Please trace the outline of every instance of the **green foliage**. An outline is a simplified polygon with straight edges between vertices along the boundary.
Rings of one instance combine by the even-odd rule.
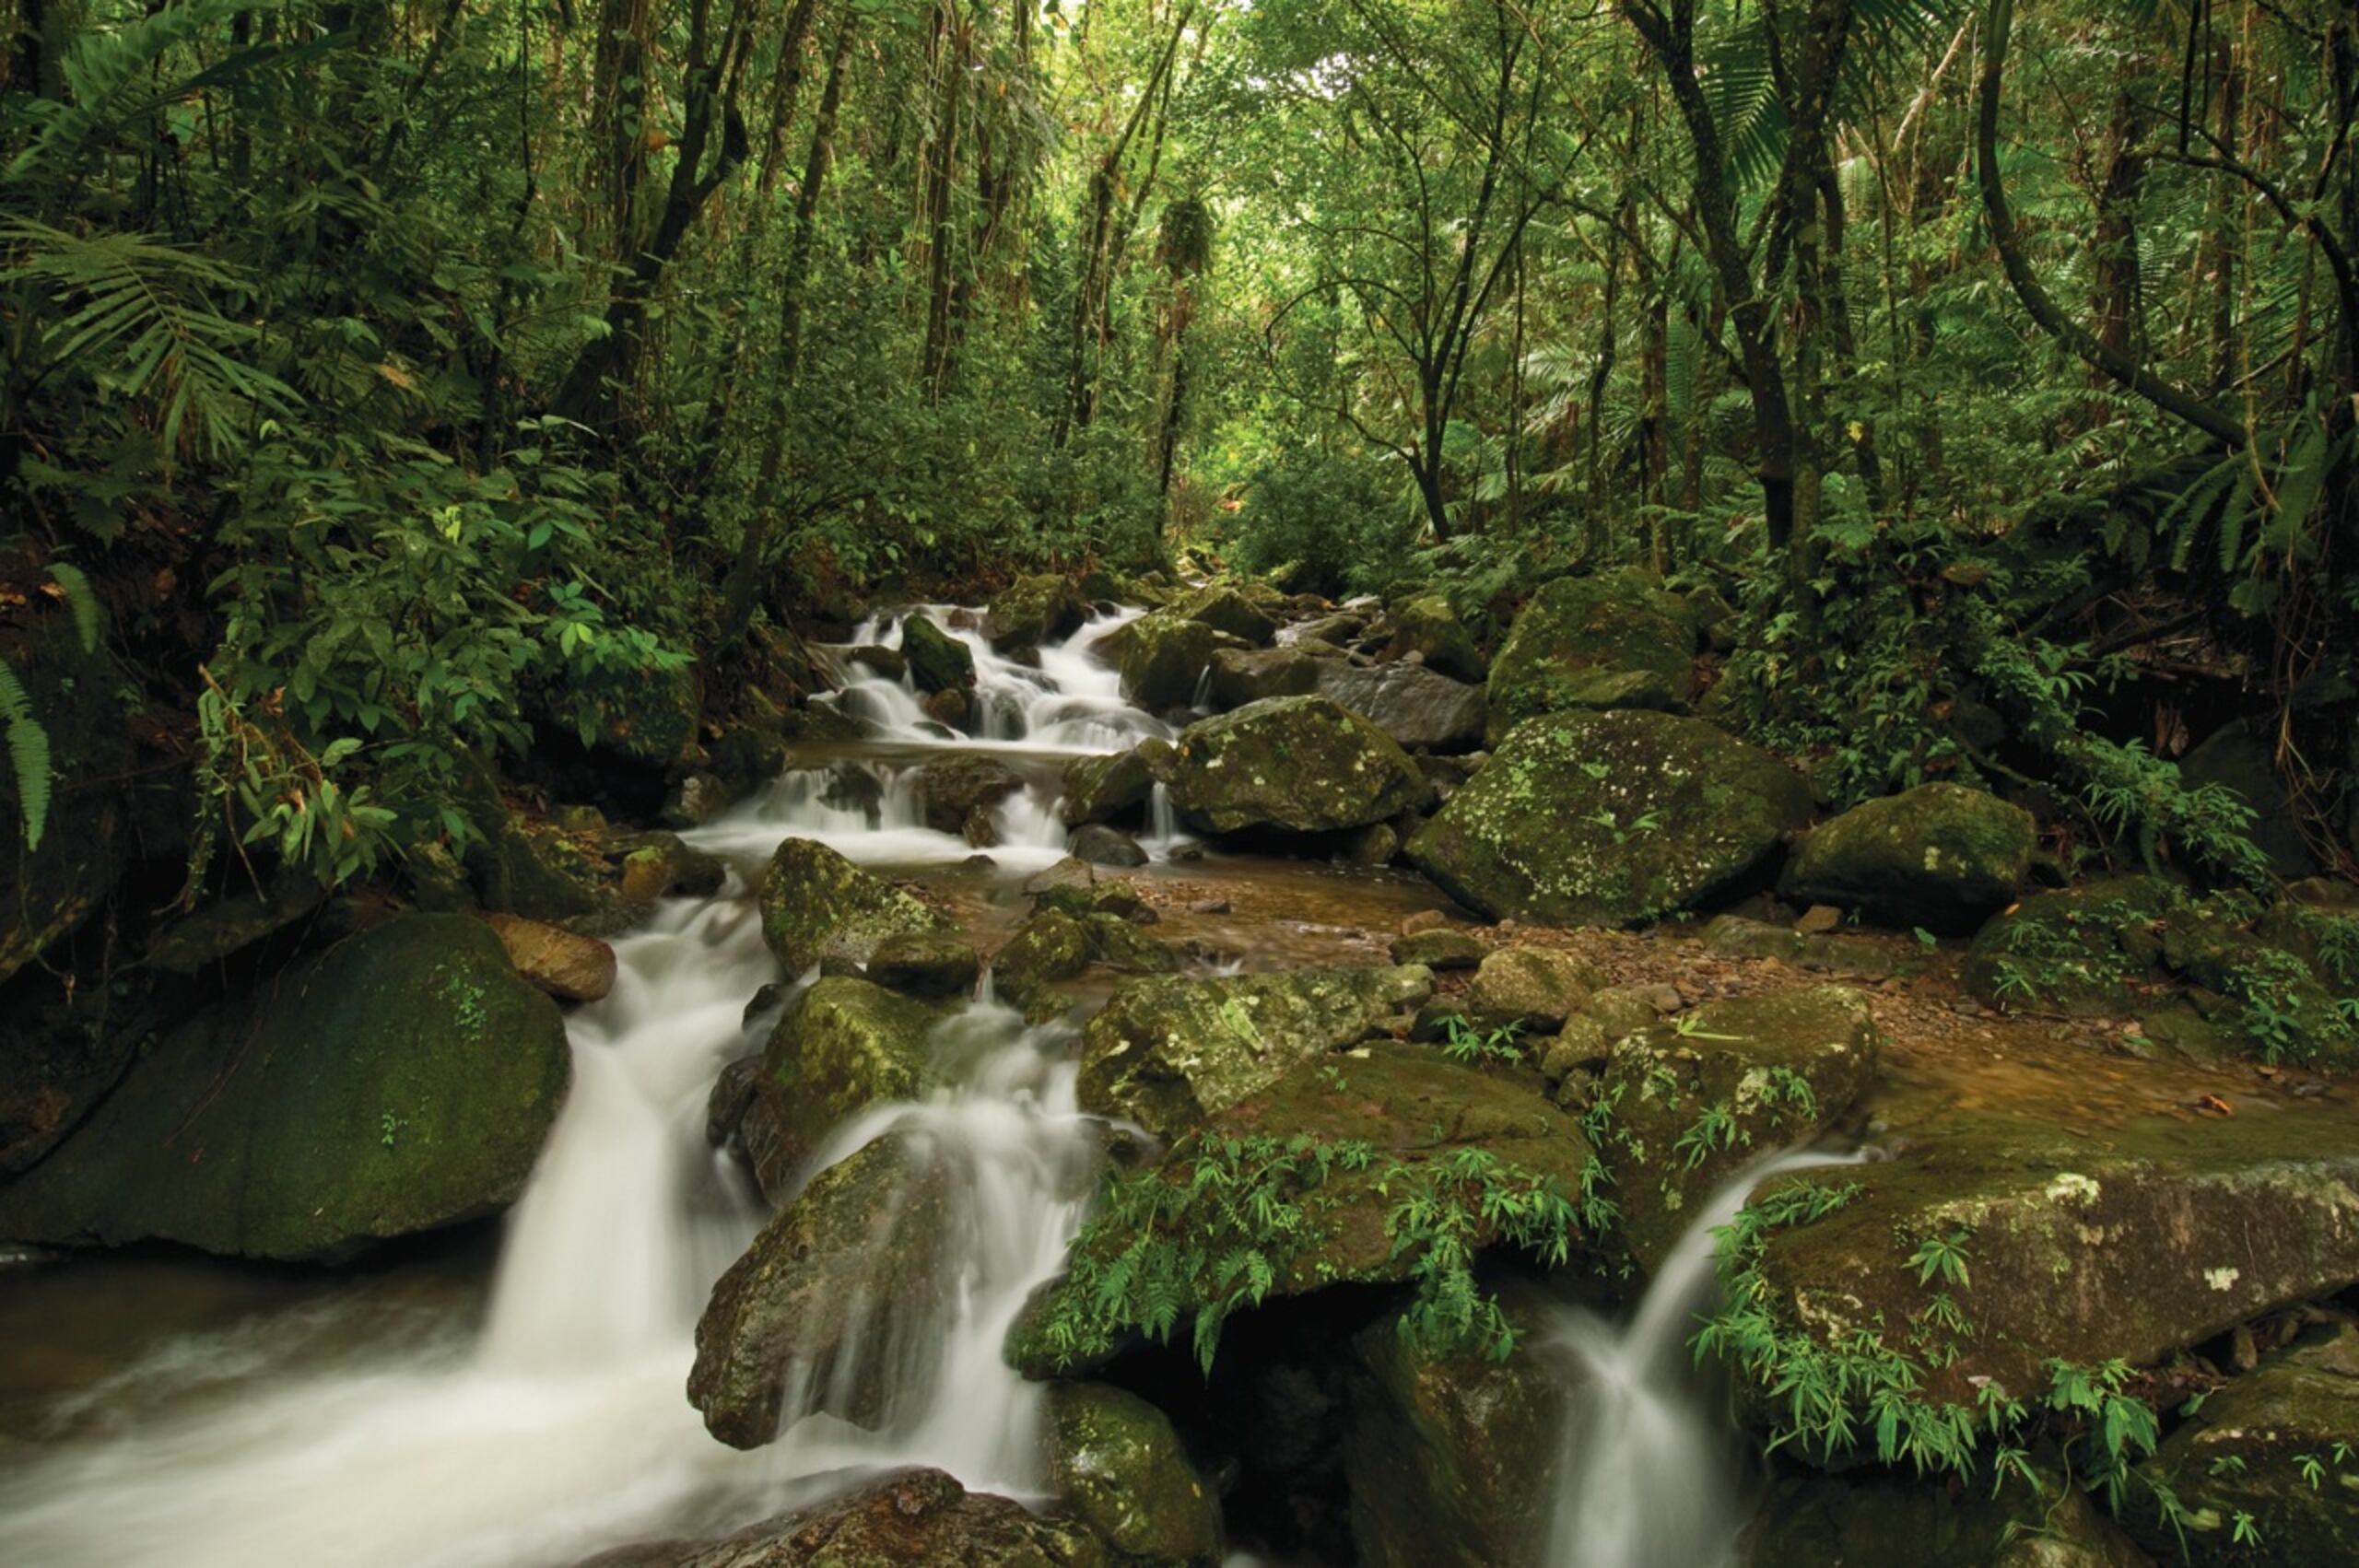
[[[52,793],[53,765],[49,735],[33,712],[29,696],[12,666],[0,659],[0,720],[6,723],[6,741],[19,801],[23,830],[28,848],[38,848],[44,833]]]
[[[1451,1060],[1469,1065],[1514,1064],[1520,1062],[1523,1053],[1514,1043],[1520,1030],[1520,1023],[1510,1023],[1486,1031],[1476,1028],[1461,1015],[1451,1014],[1445,1017],[1444,1052]]]
[[[1567,1261],[1575,1223],[1575,1207],[1551,1180],[1474,1148],[1461,1148],[1411,1167],[1393,1165],[1381,1185],[1401,1191],[1386,1221],[1395,1261],[1406,1258],[1416,1295],[1399,1323],[1404,1338],[1441,1353],[1476,1352],[1496,1361],[1512,1353],[1516,1336],[1495,1298],[1482,1289],[1473,1272],[1478,1249],[1506,1242],[1551,1267]]]

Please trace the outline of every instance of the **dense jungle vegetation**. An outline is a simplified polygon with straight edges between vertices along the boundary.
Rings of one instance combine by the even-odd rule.
[[[833,620],[877,591],[987,585],[1027,568],[1217,563],[1338,593],[1434,581],[1482,625],[1549,574],[1634,562],[1730,597],[1743,618],[1719,699],[1758,739],[1825,758],[1841,801],[1932,778],[2035,777],[2057,796],[2063,845],[2243,883],[2351,856],[2359,331],[2359,18],[2334,0],[1282,0],[993,6],[967,0],[560,0],[556,6],[14,0],[0,111],[0,486],[7,515],[6,709],[23,846],[51,843],[90,772],[70,751],[80,727],[132,737],[110,770],[178,786],[147,858],[185,867],[184,907],[237,861],[276,860],[329,885],[389,872],[421,845],[465,838],[464,768],[583,746],[662,761],[781,647],[768,630]],[[2259,825],[2174,761],[2231,718],[2246,725],[2235,767],[2272,779]],[[108,657],[77,685],[41,646],[65,614]]]

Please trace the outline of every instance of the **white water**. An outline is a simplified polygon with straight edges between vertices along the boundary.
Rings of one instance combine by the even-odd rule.
[[[1689,1348],[1697,1315],[1709,1304],[1717,1285],[1718,1231],[1731,1223],[1762,1182],[1792,1170],[1858,1163],[1859,1159],[1798,1150],[1754,1163],[1713,1195],[1663,1261],[1630,1319],[1618,1323],[1577,1307],[1565,1307],[1549,1333],[1549,1346],[1569,1364],[1574,1403],[1547,1559],[1556,1568],[1735,1568],[1742,1523],[1737,1447],[1724,1410],[1698,1373]]]
[[[1119,750],[1148,736],[1168,736],[1168,728],[1128,703],[1121,693],[1119,673],[1103,655],[1103,641],[1143,613],[1133,607],[1093,617],[1067,638],[1037,649],[1037,669],[998,652],[979,630],[952,624],[960,616],[953,605],[921,605],[863,623],[837,656],[847,662],[844,710],[868,722],[880,739],[969,750],[1012,749],[1072,755]],[[967,647],[974,660],[976,720],[971,734],[960,735],[926,718],[909,676],[892,681],[849,659],[849,649],[863,646],[901,647],[906,615],[922,614]]]

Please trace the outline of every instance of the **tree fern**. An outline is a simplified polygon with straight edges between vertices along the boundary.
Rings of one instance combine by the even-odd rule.
[[[49,736],[32,712],[29,698],[12,666],[0,659],[0,720],[6,723],[6,736],[19,794],[20,807],[28,848],[38,848],[44,831],[52,793],[52,764]]]

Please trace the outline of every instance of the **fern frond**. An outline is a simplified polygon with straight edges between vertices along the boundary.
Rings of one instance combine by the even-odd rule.
[[[100,638],[100,605],[88,579],[79,568],[66,562],[53,562],[48,568],[49,575],[63,592],[75,624],[77,638],[85,652],[96,652]]]
[[[52,757],[49,736],[33,713],[29,698],[11,665],[0,659],[0,721],[5,721],[6,743],[18,785],[28,848],[38,848],[44,831],[52,796]]]

